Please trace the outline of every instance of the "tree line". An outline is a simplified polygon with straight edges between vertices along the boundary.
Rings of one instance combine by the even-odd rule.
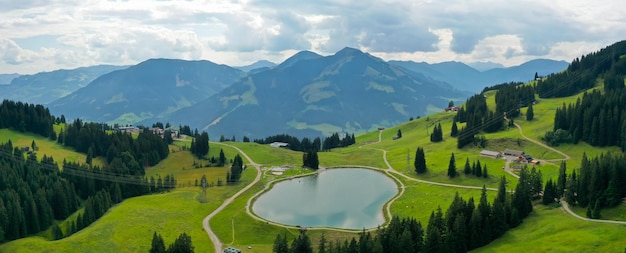
[[[161,136],[152,132],[146,128],[138,134],[137,139],[133,138],[130,134],[117,131],[110,133],[106,131],[106,124],[98,123],[87,123],[77,118],[73,123],[65,125],[65,130],[60,131],[57,142],[66,146],[74,148],[78,152],[84,153],[92,157],[104,156],[109,164],[115,157],[119,157],[122,153],[127,152],[142,166],[136,171],[130,171],[129,174],[134,175],[144,175],[143,166],[152,166],[164,159],[169,155],[168,145]]]
[[[0,129],[6,128],[18,131],[23,133],[26,132],[34,133],[45,137],[49,137],[55,134],[52,126],[55,122],[55,117],[50,114],[49,109],[41,105],[30,104],[8,100],[5,99],[0,106]]]
[[[474,142],[475,135],[481,131],[490,132],[495,132],[501,130],[504,125],[504,119],[502,114],[498,114],[488,109],[485,96],[481,94],[476,94],[468,99],[464,105],[459,110],[453,121],[461,123],[466,123],[465,127],[458,131],[457,135],[457,148],[462,148],[466,145]],[[454,127],[456,124],[453,124],[453,129]]]
[[[0,242],[26,237],[27,235],[34,234],[46,229],[57,220],[66,218],[78,209],[80,205],[80,199],[71,182],[60,175],[57,164],[52,157],[43,157],[39,163],[35,153],[30,153],[26,159],[20,148],[14,147],[10,141],[0,145],[0,194]]]
[[[532,211],[529,173],[525,167],[521,172],[519,183],[514,193],[507,193],[505,178],[501,179],[495,200],[490,204],[487,199],[486,187],[483,187],[478,204],[471,198],[466,201],[457,194],[445,213],[439,208],[431,213],[427,226],[424,228],[421,223],[413,218],[405,218],[393,217],[388,226],[384,228],[380,228],[373,233],[364,231],[358,237],[342,241],[327,241],[323,235],[317,245],[317,252],[324,253],[341,253],[346,252],[353,253],[404,252],[410,253],[417,252],[466,252],[485,245],[501,236],[509,229],[519,226],[524,218]],[[313,252],[313,245],[303,229],[300,234],[294,237],[290,247],[288,243],[288,234],[278,234],[273,246],[273,252],[280,253]]]
[[[356,143],[356,139],[354,135],[347,133],[342,137],[337,133],[333,133],[332,135],[322,140],[319,136],[312,140],[306,136],[301,140],[297,137],[285,134],[281,134],[267,137],[264,139],[255,139],[254,142],[261,144],[270,144],[274,142],[280,142],[287,143],[289,149],[302,152],[313,151],[319,152],[320,151],[328,151],[334,148],[345,147]]]
[[[577,174],[575,170],[566,177],[565,164],[562,165],[558,180],[556,186],[557,191],[555,197],[563,196],[569,204],[587,208],[587,216],[590,218],[600,218],[600,209],[608,207],[613,207],[619,205],[624,197],[626,197],[626,160],[623,154],[617,155],[606,153],[590,159],[584,153],[581,162],[581,166]]]
[[[63,170],[59,170],[58,164],[50,157],[44,156],[39,163],[35,152],[26,152],[9,142],[1,145],[0,150],[0,188],[0,241],[17,239],[46,229],[57,220],[63,220],[76,211],[82,204],[86,210],[64,233],[53,227],[57,238],[77,231],[87,226],[105,212],[109,207],[125,198],[169,189],[175,187],[176,181],[172,175],[166,175],[164,179],[145,178],[144,166],[153,165],[166,158],[169,152],[166,142],[158,135],[146,130],[140,133],[136,139],[129,134],[118,131],[112,132],[109,125],[96,123],[85,123],[78,119],[68,125],[57,135],[52,130],[52,123],[61,123],[65,121],[63,116],[55,119],[44,106],[26,104],[5,100],[0,107],[0,127],[26,132],[30,132],[54,139],[58,142],[88,155],[85,164],[63,161]],[[101,168],[91,164],[92,159],[99,156],[104,156],[108,164]]]
[[[507,118],[517,118],[520,114],[520,108],[531,106],[535,101],[535,94],[533,86],[525,85],[521,83],[511,83],[508,85],[501,86],[497,93],[495,95],[496,111],[496,115],[506,115]]]
[[[605,87],[604,93],[598,90],[583,94],[582,99],[578,99],[575,103],[567,105],[563,104],[555,113],[553,131],[548,131],[544,137],[544,141],[554,145],[565,142],[577,143],[579,141],[584,141],[593,146],[617,146],[626,152],[626,89],[624,89],[624,78],[621,76],[621,83],[615,87]]]
[[[547,78],[538,81],[535,88],[540,98],[564,97],[572,95],[584,90],[594,87],[596,79],[606,72],[612,72],[616,75],[626,75],[626,58],[620,57],[626,53],[626,41],[620,41],[597,52],[594,52],[573,60],[568,67],[566,71],[549,75]]]
[[[178,238],[171,244],[166,248],[165,243],[162,237],[158,232],[154,232],[152,240],[151,247],[149,251],[151,253],[194,253],[194,247],[190,236],[185,233],[180,234]]]

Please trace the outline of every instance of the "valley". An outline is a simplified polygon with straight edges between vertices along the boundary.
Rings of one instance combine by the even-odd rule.
[[[496,222],[495,205],[500,202],[506,228],[502,235],[479,243],[466,241],[472,252],[573,251],[598,252],[623,251],[626,221],[624,149],[626,145],[626,121],[623,117],[624,69],[626,58],[606,53],[618,51],[626,55],[624,41],[605,50],[590,55],[580,62],[576,59],[565,71],[525,83],[503,84],[462,101],[463,94],[413,73],[404,72],[367,53],[348,48],[329,56],[301,52],[283,63],[248,76],[236,70],[224,76],[233,83],[203,100],[198,97],[195,104],[170,113],[188,119],[201,126],[220,114],[217,131],[222,133],[219,142],[215,141],[217,134],[206,134],[210,127],[183,134],[169,132],[175,128],[154,125],[132,133],[125,133],[106,124],[77,121],[70,123],[50,115],[43,107],[5,101],[0,109],[0,138],[3,172],[11,182],[1,181],[3,199],[0,214],[17,215],[16,196],[36,201],[23,201],[27,217],[38,217],[38,209],[57,197],[42,190],[30,195],[25,189],[45,186],[47,180],[56,180],[76,188],[73,208],[62,209],[68,214],[57,214],[58,206],[53,206],[55,218],[42,219],[42,226],[0,217],[0,224],[19,228],[20,234],[9,232],[0,248],[0,252],[76,252],[95,251],[138,252],[150,250],[152,234],[159,233],[166,242],[172,242],[182,233],[191,236],[195,252],[220,252],[230,246],[247,252],[276,252],[276,239],[283,235],[289,241],[308,236],[313,249],[319,250],[320,239],[343,246],[367,232],[377,235],[398,224],[398,219],[408,218],[429,226],[420,237],[424,247],[453,233],[433,235],[430,227],[436,213],[448,215],[458,197],[478,206],[477,213],[465,218],[481,236],[492,237],[486,229]],[[346,167],[375,170],[393,181],[398,192],[381,206],[384,222],[379,228],[347,228],[286,225],[256,213],[253,207],[262,196],[282,181],[306,179],[301,177],[337,172]],[[303,149],[312,141],[305,136],[324,133],[328,137],[332,131],[316,129],[295,132],[275,124],[293,123],[292,118],[302,127],[328,121],[331,128],[358,132],[354,144],[295,151],[294,138]],[[283,132],[287,148],[248,139],[267,136]],[[305,110],[289,115],[279,109],[292,96],[305,99],[286,107],[304,106]],[[438,103],[458,105],[458,110],[426,113],[424,109]],[[135,74],[116,75],[109,73],[97,79],[103,87],[109,79],[134,80]],[[399,105],[370,102],[381,94],[390,95]],[[96,204],[102,216],[92,217],[92,205],[98,197],[104,204]],[[483,209],[488,211],[484,223],[473,223]],[[150,67],[153,63],[172,64],[166,60],[156,60],[134,68]],[[50,155],[59,164],[58,171],[50,169]],[[528,205],[528,216],[517,214],[523,210],[517,203]],[[370,86],[353,89],[349,80]],[[231,122],[225,115],[243,114]],[[221,106],[223,110],[193,111]],[[577,67],[579,63],[595,66],[589,69]],[[523,97],[527,89],[531,91],[532,100]],[[483,155],[483,151],[495,151],[494,157]],[[209,61],[184,64],[213,65]],[[314,167],[308,164],[311,155],[315,155]],[[593,79],[593,85],[583,83],[583,79]],[[39,112],[30,116],[14,112]],[[397,108],[413,108],[409,114]],[[344,73],[367,73],[355,77]],[[424,95],[424,91],[447,96]],[[458,216],[454,223],[465,224],[462,219]],[[285,73],[298,73],[297,79]],[[263,129],[254,134],[248,129]],[[194,86],[194,81],[180,87]],[[557,124],[567,128],[554,129]],[[196,77],[197,72],[185,72]]]

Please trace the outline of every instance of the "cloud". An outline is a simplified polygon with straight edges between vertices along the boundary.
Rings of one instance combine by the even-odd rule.
[[[580,0],[557,0],[553,1],[527,0],[504,1],[488,0],[413,1],[377,0],[264,1],[257,0],[237,1],[206,0],[202,1],[101,1],[97,0],[75,1],[12,1],[0,0],[0,38],[2,45],[0,68],[4,71],[20,72],[63,67],[75,67],[102,63],[113,64],[131,64],[157,57],[191,59],[204,59],[235,65],[243,65],[261,59],[279,61],[300,50],[311,50],[323,54],[331,54],[346,46],[358,48],[384,58],[437,62],[451,60],[471,62],[480,61],[493,61],[508,65],[539,57],[557,57],[568,61],[581,54],[596,50],[622,39],[626,31],[626,9],[619,0],[609,0],[596,3]]]
[[[4,63],[14,65],[18,65],[24,63],[30,62],[33,54],[31,51],[25,50],[20,47],[14,41],[7,39],[0,39],[0,57]]]

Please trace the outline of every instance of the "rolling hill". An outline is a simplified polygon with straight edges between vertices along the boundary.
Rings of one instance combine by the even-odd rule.
[[[190,106],[218,92],[245,75],[244,71],[206,61],[192,61],[161,59],[152,59],[122,70],[115,71],[99,77],[83,88],[70,95],[57,100],[49,104],[49,109],[58,115],[63,114],[71,119],[79,117],[88,121],[130,124],[140,121],[165,116],[181,108]]]
[[[479,92],[485,87],[497,84],[514,81],[521,82],[526,82],[533,79],[535,72],[542,76],[564,70],[569,64],[564,61],[560,61],[541,59],[532,60],[520,65],[506,68],[494,68],[481,72],[461,62],[445,62],[434,64],[429,64],[424,62],[402,61],[389,61],[390,64],[404,68],[409,71],[419,73],[436,80],[439,80],[448,83],[457,89],[474,92]]]
[[[128,66],[96,65],[98,66],[85,67],[67,70],[59,70],[48,72],[43,72],[31,75],[14,76],[8,85],[0,85],[0,98],[37,104],[47,104],[55,100],[72,93],[83,87],[87,86],[90,82],[102,75],[117,70],[126,68]],[[9,77],[12,75],[4,75]]]
[[[447,84],[430,79],[416,73],[411,73],[368,54],[352,48],[346,48],[333,55],[324,57],[308,51],[298,53],[272,69],[250,75],[217,94],[197,104],[174,113],[168,120],[174,124],[183,123],[206,130],[214,137],[221,135],[229,136],[233,135],[259,138],[280,133],[286,133],[301,136],[311,136],[328,135],[333,132],[361,132],[374,129],[380,126],[390,126],[406,121],[412,117],[421,116],[440,110],[446,106],[450,100],[461,101],[469,94],[453,89]]]

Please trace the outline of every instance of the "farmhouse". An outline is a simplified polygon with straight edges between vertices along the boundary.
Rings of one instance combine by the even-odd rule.
[[[504,151],[504,155],[507,156],[517,156],[515,157],[523,156],[526,154],[522,151],[507,149]]]
[[[270,146],[275,148],[286,147],[288,146],[288,143],[280,142],[274,142],[270,144]]]
[[[448,107],[443,110],[446,112],[456,112],[460,109],[458,107],[454,106],[450,107]]]
[[[503,155],[499,152],[498,151],[482,150],[480,153],[481,156],[486,157],[497,159],[501,158],[502,156]]]
[[[114,130],[116,130],[126,133],[135,133],[139,131],[139,128],[133,126],[129,126],[127,127],[118,127]]]

